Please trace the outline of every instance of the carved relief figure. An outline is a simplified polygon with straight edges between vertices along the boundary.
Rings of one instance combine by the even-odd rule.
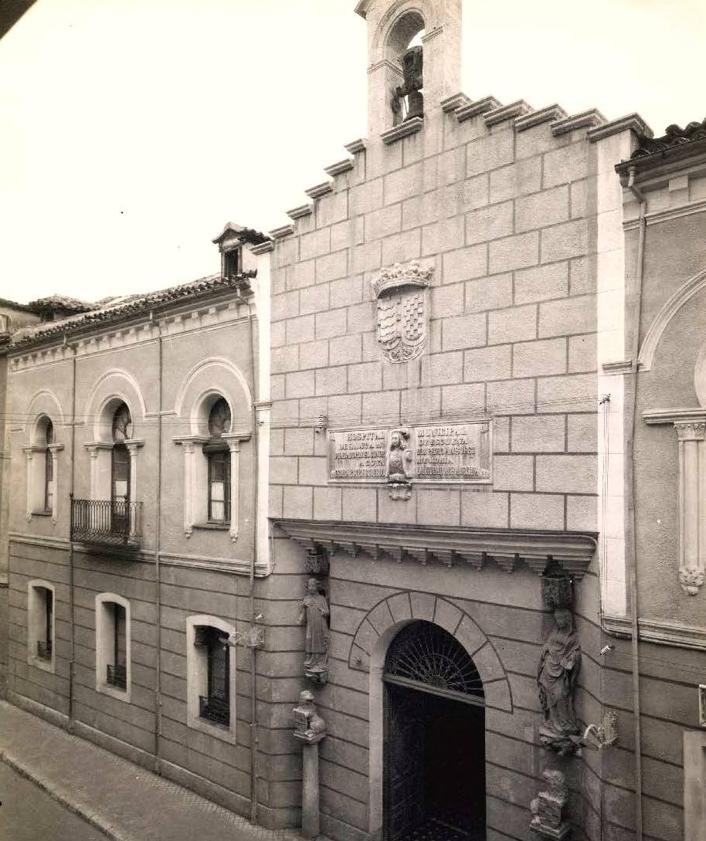
[[[410,473],[413,456],[409,444],[410,432],[406,429],[398,429],[392,431],[390,437],[390,442],[387,461],[387,468],[388,482],[395,483],[405,483],[409,482],[411,477]]]
[[[295,724],[294,734],[296,738],[309,743],[315,742],[321,740],[326,734],[326,724],[324,720],[318,713],[315,706],[313,694],[308,690],[303,690],[300,693],[298,706],[293,709]]]
[[[409,429],[396,429],[391,432],[387,456],[386,471],[390,498],[394,499],[407,500],[411,498],[411,481],[413,470],[413,453],[409,445],[410,433]]]
[[[326,681],[328,668],[327,663],[329,638],[330,634],[328,625],[329,607],[326,597],[320,590],[319,581],[315,578],[309,578],[307,585],[307,592],[303,600],[299,620],[300,624],[306,621],[305,652],[306,656],[304,664],[306,676],[322,683]]]
[[[563,754],[571,752],[576,749],[576,741],[570,737],[579,733],[579,726],[575,718],[573,696],[581,662],[581,652],[578,636],[573,627],[573,619],[570,609],[559,608],[554,611],[555,625],[543,647],[540,659],[537,679],[540,701],[544,714],[544,722],[540,729],[540,740],[547,746]]]
[[[530,808],[532,815],[530,829],[540,836],[550,838],[563,838],[569,831],[569,826],[565,819],[564,813],[568,797],[568,788],[564,775],[561,771],[547,769],[541,774],[547,785],[547,790],[539,793],[537,797],[531,801]]]

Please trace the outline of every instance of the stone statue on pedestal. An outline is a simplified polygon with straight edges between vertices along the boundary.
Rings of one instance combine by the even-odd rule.
[[[306,622],[305,650],[306,657],[304,664],[305,676],[317,683],[326,683],[328,675],[328,647],[330,634],[328,625],[329,607],[326,597],[320,590],[319,581],[315,578],[309,578],[307,585],[307,592],[302,602],[302,607],[299,617],[299,623]]]
[[[540,792],[536,798],[531,801],[530,807],[532,815],[530,826],[531,831],[543,838],[562,840],[566,838],[571,831],[564,814],[568,796],[568,788],[564,775],[561,771],[547,769],[541,774],[547,785],[547,790]]]
[[[540,740],[542,744],[563,755],[574,752],[580,743],[577,737],[580,731],[574,710],[574,693],[581,662],[581,652],[578,636],[573,627],[573,618],[570,610],[566,608],[558,608],[554,611],[555,625],[543,647],[540,659],[537,678],[540,701],[544,715],[544,721],[539,730]]]

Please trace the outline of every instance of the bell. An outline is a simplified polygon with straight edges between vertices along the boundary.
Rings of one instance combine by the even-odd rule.
[[[414,90],[408,94],[408,112],[405,118],[405,121],[417,117],[423,117],[423,104],[424,98],[422,92]]]

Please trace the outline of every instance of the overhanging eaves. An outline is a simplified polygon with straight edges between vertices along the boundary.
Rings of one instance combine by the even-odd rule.
[[[308,549],[346,552],[352,559],[364,554],[375,559],[390,558],[400,562],[440,563],[447,566],[468,565],[479,570],[491,562],[507,572],[511,572],[523,563],[538,575],[558,566],[574,578],[581,579],[591,563],[597,544],[597,533],[588,532],[455,527],[293,519],[275,519],[274,524],[282,529],[289,537]]]

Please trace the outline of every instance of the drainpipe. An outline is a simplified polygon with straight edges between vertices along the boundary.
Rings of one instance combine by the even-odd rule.
[[[251,801],[250,822],[256,825],[258,813],[257,788],[257,749],[258,745],[256,707],[257,700],[256,665],[256,651],[261,644],[258,638],[256,627],[255,596],[255,572],[258,555],[258,537],[257,533],[259,494],[258,479],[259,466],[258,449],[259,430],[256,405],[258,394],[258,379],[255,362],[256,357],[255,350],[252,304],[243,296],[239,287],[236,294],[239,301],[247,306],[252,377],[253,381],[253,403],[252,407],[253,449],[253,548],[249,570],[249,596],[250,630],[246,643],[250,649],[251,715],[250,732],[250,761]]]
[[[68,345],[67,333],[64,333],[63,344],[72,350],[72,403],[71,426],[71,455],[70,478],[70,523],[69,546],[69,604],[71,635],[70,644],[69,678],[68,727],[69,731],[73,731],[73,704],[75,673],[75,627],[74,604],[74,565],[75,567],[73,536],[73,506],[75,487],[76,429],[76,393],[77,371],[76,344]]]
[[[154,318],[154,312],[150,311],[149,316],[150,324],[157,324],[158,334],[158,394],[157,431],[158,435],[157,454],[157,489],[156,504],[155,547],[156,627],[156,640],[157,658],[155,684],[155,711],[156,715],[155,726],[154,769],[156,773],[161,773],[162,698],[161,700],[161,636],[162,617],[161,588],[161,521],[162,477],[163,387],[163,343],[161,326]]]
[[[627,487],[628,495],[628,521],[630,525],[630,535],[628,580],[631,606],[631,646],[635,757],[635,840],[643,840],[641,724],[639,645],[639,615],[637,577],[635,492],[634,442],[637,422],[636,413],[638,374],[638,358],[640,343],[641,305],[644,267],[644,255],[646,232],[646,197],[635,184],[635,167],[630,167],[627,187],[640,205],[638,247],[635,276],[636,288],[633,315],[633,332],[631,352],[632,394],[630,408],[630,435],[627,442],[626,456],[630,471]]]

